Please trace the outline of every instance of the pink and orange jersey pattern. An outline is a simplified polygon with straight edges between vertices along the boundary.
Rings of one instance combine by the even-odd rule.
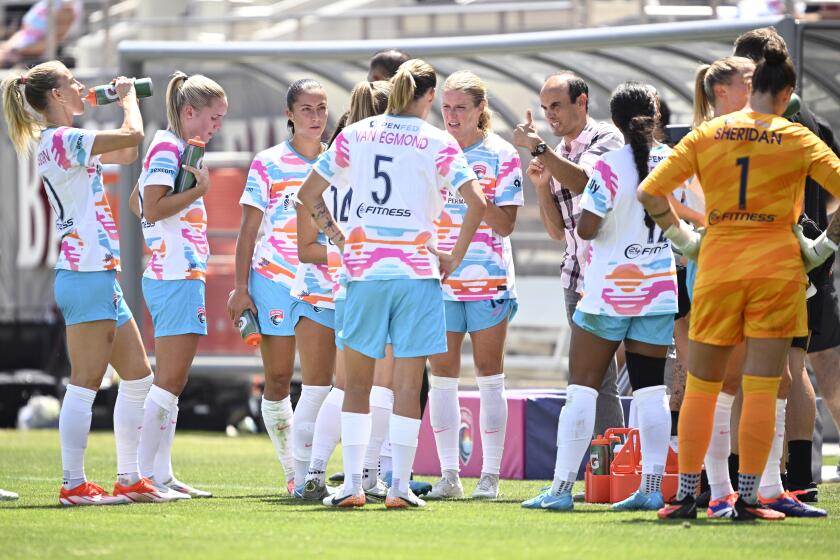
[[[707,232],[701,246],[696,286],[762,278],[806,282],[799,246],[792,230],[802,210],[806,175],[810,176],[836,197],[840,195],[840,160],[819,138],[803,126],[778,116],[748,111],[739,111],[704,123],[687,135],[674,149],[670,157],[656,168],[639,187],[647,193],[662,196],[669,194],[693,175],[697,176],[705,196]]]
[[[514,266],[510,239],[495,232],[486,222],[482,221],[461,264],[442,284],[445,301],[468,301],[516,298]],[[488,203],[498,206],[524,206],[522,182],[521,162],[516,148],[491,131],[486,138],[464,150],[465,157],[475,173]],[[467,209],[463,199],[458,193],[443,192],[446,202],[440,219],[436,222],[438,248],[450,252],[457,242],[461,225]]]
[[[444,203],[442,192],[446,189],[454,191],[475,176],[454,138],[417,117],[381,115],[354,123],[343,130],[329,149],[320,156],[313,169],[339,189],[352,185],[353,191],[343,258],[349,281],[405,279],[440,279],[437,257],[431,251],[436,242],[435,220],[440,216]]]
[[[144,238],[152,254],[144,273],[145,277],[162,280],[205,280],[209,250],[207,238],[207,216],[203,198],[198,198],[185,208],[174,215],[154,222],[141,218]],[[173,190],[185,146],[185,142],[168,130],[158,130],[154,137],[145,156],[142,172],[138,181],[141,204],[146,194],[145,189],[151,186],[165,186]]]
[[[56,268],[74,271],[94,271],[119,270],[120,258],[118,231],[105,191],[99,157],[91,154],[95,138],[95,132],[71,127],[46,128],[42,133],[37,151],[37,168],[55,216],[55,228],[62,238]]]
[[[251,165],[244,190],[239,204],[255,207],[263,212],[262,235],[255,248],[252,263],[252,269],[267,278],[291,289],[300,262],[298,257],[296,203],[298,191],[313,163],[296,152],[289,142],[285,141],[257,154]]]

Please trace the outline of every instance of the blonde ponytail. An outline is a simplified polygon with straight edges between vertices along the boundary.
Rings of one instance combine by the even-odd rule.
[[[718,59],[709,65],[703,65],[699,68],[695,77],[694,126],[698,126],[713,117],[716,100],[714,86],[721,84],[729,85],[736,74],[742,74],[749,70],[755,70],[755,63],[748,58],[733,56]]]
[[[225,98],[226,94],[221,86],[213,80],[201,74],[197,74],[190,76],[180,71],[176,71],[171,77],[166,90],[166,108],[168,127],[179,138],[186,140],[181,124],[181,112],[185,106],[191,106],[196,109],[204,108],[216,99]]]
[[[351,124],[369,117],[382,114],[386,110],[389,100],[389,95],[392,90],[392,86],[390,82],[384,81],[369,82],[365,81],[357,84],[351,92],[350,103],[350,108],[346,124]]]
[[[27,156],[30,141],[38,138],[45,125],[43,119],[39,117],[46,111],[48,102],[48,94],[55,88],[59,87],[59,78],[68,70],[63,64],[57,61],[50,61],[38,65],[32,68],[24,75],[7,75],[0,84],[3,98],[3,112],[8,125],[8,134],[19,156]],[[37,115],[33,113],[26,107],[27,103],[36,111]]]
[[[401,65],[391,80],[392,88],[389,98],[386,113],[391,114],[402,114],[412,102],[418,99],[436,86],[436,75],[433,67],[421,59],[411,59]]]
[[[693,126],[696,127],[712,118],[713,112],[713,104],[706,93],[705,84],[705,79],[710,65],[704,63],[698,69],[695,75],[693,111]]]

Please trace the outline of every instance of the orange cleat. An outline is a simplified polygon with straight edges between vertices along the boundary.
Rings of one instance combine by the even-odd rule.
[[[116,496],[123,496],[132,502],[145,503],[162,503],[174,501],[183,498],[175,492],[166,491],[154,485],[150,479],[146,478],[140,478],[137,482],[129,486],[124,486],[118,483],[115,483],[113,494]]]
[[[64,506],[107,505],[131,504],[131,500],[125,496],[112,496],[99,486],[94,483],[88,481],[72,489],[67,489],[62,486],[60,490],[59,503]]]

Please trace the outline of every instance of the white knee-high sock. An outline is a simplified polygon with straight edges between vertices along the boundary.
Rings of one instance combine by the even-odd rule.
[[[325,481],[327,462],[341,439],[342,422],[341,418],[344,395],[344,390],[333,387],[325,399],[317,415],[312,442],[310,462],[306,480],[314,479],[323,484]]]
[[[559,417],[557,437],[557,452],[553,482],[551,488],[552,494],[558,494],[563,491],[570,491],[575,481],[584,454],[591,440],[595,422],[596,401],[598,396],[598,391],[588,387],[577,385],[568,385],[566,393],[566,402]]]
[[[166,483],[175,478],[171,461],[171,452],[175,435],[179,410],[179,398],[176,398],[170,414],[169,427],[165,430],[159,447],[155,457],[154,470],[154,481],[161,483]]]
[[[83,484],[86,480],[84,468],[84,455],[87,445],[92,416],[92,406],[96,395],[96,391],[73,385],[68,385],[61,408],[59,418],[59,427],[63,474],[63,483],[66,489],[70,489]]]
[[[730,439],[730,426],[732,406],[736,396],[720,392],[717,398],[714,415],[714,426],[710,443],[705,455],[704,462],[708,480],[710,485],[711,500],[717,500],[734,493],[729,476],[728,460],[731,448]]]
[[[643,492],[648,493],[661,490],[661,483],[666,463],[669,444],[671,427],[671,418],[665,385],[658,385],[637,390],[633,392],[633,400],[635,400],[640,433],[642,458],[642,484],[640,488]]]
[[[782,483],[780,471],[780,463],[784,450],[785,421],[786,411],[786,399],[776,399],[775,431],[773,441],[765,468],[762,474],[759,489],[759,494],[764,498],[770,499],[778,497],[784,490]]]
[[[149,478],[154,477],[154,468],[155,458],[168,428],[171,428],[171,417],[177,403],[177,396],[156,385],[152,385],[147,396],[145,403],[144,417],[138,450],[138,460],[141,476]],[[161,483],[166,481],[157,481]]]
[[[264,424],[274,447],[279,461],[284,471],[285,477],[287,481],[294,479],[295,469],[292,448],[292,437],[293,411],[289,395],[282,400],[276,401],[267,400],[263,395],[261,403],[261,412]]]
[[[379,476],[384,479],[388,474],[392,472],[392,450],[390,440],[390,416],[389,419],[389,430],[383,443],[380,452]]]
[[[362,475],[365,451],[369,443],[371,430],[371,415],[348,412],[341,412],[341,438],[345,479],[344,486],[345,495],[358,493],[362,488]]]
[[[144,414],[144,404],[153,380],[153,374],[138,380],[120,380],[113,416],[117,459],[117,475],[121,484],[128,485],[134,484],[139,478],[138,455],[138,449]]]
[[[421,420],[392,414],[389,431],[392,448],[393,475],[392,488],[396,488],[399,492],[404,494],[408,492],[410,478],[418,442]]]
[[[331,389],[331,386],[321,386],[303,385],[300,397],[294,410],[293,423],[293,454],[295,462],[295,485],[300,486],[304,484],[311,457],[311,449],[316,419],[322,404]]]
[[[365,455],[363,485],[365,489],[371,488],[377,483],[380,454],[383,443],[389,431],[390,419],[393,409],[394,395],[392,390],[381,386],[373,386],[370,395],[370,405],[372,424],[370,440]]]
[[[442,471],[459,471],[459,434],[461,418],[458,396],[458,378],[451,378],[432,375],[429,378],[429,388],[428,402],[430,409],[430,418]]]
[[[493,376],[476,377],[480,395],[480,427],[483,455],[482,473],[499,475],[504,447],[508,410],[504,386],[505,374],[501,373]]]

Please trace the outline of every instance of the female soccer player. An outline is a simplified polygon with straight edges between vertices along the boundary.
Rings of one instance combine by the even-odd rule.
[[[156,369],[154,383],[147,397],[139,450],[140,473],[154,480],[156,484],[192,497],[209,497],[211,493],[196,489],[175,479],[171,466],[170,455],[178,414],[178,398],[186,384],[189,370],[196,353],[199,337],[207,334],[205,303],[205,279],[209,249],[206,235],[207,219],[203,198],[211,187],[207,167],[196,168],[180,164],[188,140],[196,137],[207,143],[220,129],[228,107],[225,92],[214,80],[199,74],[189,76],[177,71],[170,80],[166,92],[167,129],[157,131],[148,149],[138,184],[144,238],[152,254],[142,279],[143,294],[153,321],[155,340]],[[181,192],[172,192],[179,172],[192,172],[197,180],[194,188]]]
[[[478,76],[466,70],[450,75],[444,84],[441,107],[446,128],[457,140],[481,185],[488,203],[486,214],[460,266],[442,283],[446,316],[447,353],[430,356],[432,371],[429,397],[431,418],[442,474],[427,498],[463,498],[465,493],[458,475],[460,412],[458,393],[462,344],[466,333],[470,333],[476,377],[480,394],[480,429],[483,454],[481,477],[472,494],[473,498],[497,498],[499,494],[499,478],[508,414],[504,390],[504,348],[508,322],[517,309],[513,258],[509,236],[514,229],[518,207],[524,205],[520,159],[515,148],[492,131],[492,114],[488,106],[486,86]],[[454,247],[466,206],[464,200],[454,193],[449,195],[438,225],[438,247],[444,251]]]
[[[131,487],[135,495],[157,496],[158,492],[139,476],[137,461],[138,429],[142,423],[143,403],[152,381],[151,371],[136,324],[124,300],[116,276],[121,264],[117,231],[102,181],[102,163],[130,164],[137,158],[137,147],[143,139],[143,125],[132,80],[121,77],[113,82],[123,111],[123,124],[118,130],[96,131],[72,127],[74,116],[83,114],[86,89],[62,63],[51,61],[33,67],[24,74],[10,74],[2,82],[4,112],[13,144],[19,154],[27,154],[31,139],[39,138],[37,153],[38,171],[57,219],[56,227],[62,241],[55,276],[55,297],[66,324],[71,373],[59,420],[64,481],[58,498],[62,505],[104,505],[130,502],[129,496],[109,494],[85,477],[84,456],[92,415],[92,405],[108,364],[112,364],[122,377],[114,414],[117,449],[118,483]],[[26,109],[25,101],[37,112],[37,118]]]
[[[345,349],[347,376],[342,416],[342,437],[345,477],[343,488],[324,504],[341,507],[365,505],[365,496],[361,486],[364,455],[371,433],[369,398],[376,358],[383,358],[386,341],[390,335],[395,358],[394,385],[395,402],[389,429],[393,455],[393,482],[385,502],[388,508],[418,507],[425,504],[409,490],[409,478],[419,434],[419,390],[426,357],[446,351],[444,308],[440,280],[459,267],[487,206],[475,176],[452,136],[426,123],[435,95],[435,69],[421,60],[413,59],[403,64],[393,79],[386,115],[362,120],[345,128],[315,165],[300,191],[300,198],[330,240],[342,248],[348,283],[341,336]],[[457,190],[468,205],[458,241],[451,253],[435,250],[435,220],[441,214],[443,189]],[[321,197],[331,183],[337,186],[352,185],[354,193],[346,240]]]
[[[324,481],[326,465],[340,438],[341,412],[344,396],[345,372],[343,350],[340,334],[343,322],[343,308],[346,295],[346,274],[341,261],[341,250],[334,244],[328,241],[326,246],[320,244],[316,248],[318,261],[323,260],[327,265],[329,277],[332,283],[330,294],[333,298],[335,306],[336,376],[334,385],[318,412],[312,444],[312,455],[303,493],[303,499],[322,500],[329,494]],[[387,433],[390,416],[393,406],[393,395],[390,376],[391,367],[376,367],[370,399],[372,425],[370,442],[365,454],[362,487],[368,499],[383,501],[388,487],[379,480],[378,473],[380,450]],[[338,128],[333,135],[333,140],[347,125],[385,112],[391,87],[389,82],[383,81],[370,82],[364,81],[356,85],[350,94],[350,109],[342,118]],[[352,188],[331,186],[324,194],[325,202],[339,224],[347,224],[352,206]],[[323,237],[309,214],[301,214],[301,205],[298,217],[299,244],[303,255],[304,239],[314,244],[316,237]]]
[[[806,268],[824,260],[836,249],[840,234],[840,222],[833,221],[826,234],[802,247],[791,230],[801,212],[805,177],[810,175],[834,195],[840,194],[840,162],[825,144],[804,127],[781,118],[796,84],[795,71],[782,43],[769,41],[754,74],[749,104],[743,110],[714,119],[696,128],[677,146],[671,156],[639,186],[638,196],[672,244],[690,257],[699,256],[690,334],[688,381],[678,429],[680,483],[675,502],[659,510],[659,518],[696,518],[694,492],[713,427],[715,404],[723,382],[725,364],[734,346],[746,338],[747,345],[742,388],[744,397],[739,433],[740,456],[739,495],[734,507],[734,519],[783,519],[785,515],[766,508],[758,501],[759,478],[766,464],[774,433],[776,397],[792,337],[807,335],[805,303]],[[701,248],[701,236],[676,217],[664,197],[693,174],[702,184],[707,210],[707,232]]]
[[[654,141],[657,113],[656,91],[650,86],[627,81],[616,89],[610,100],[611,119],[625,137],[626,146],[604,155],[596,165],[581,200],[582,214],[576,230],[582,239],[592,239],[583,296],[574,315],[570,356],[570,376],[566,403],[560,415],[557,438],[558,447],[554,479],[550,489],[521,504],[526,508],[562,510],[572,510],[574,506],[571,492],[581,460],[590,441],[595,419],[595,403],[606,367],[622,340],[638,417],[642,449],[642,482],[637,492],[612,507],[617,510],[656,510],[664,504],[661,489],[670,436],[670,414],[663,382],[666,354],[671,343],[677,303],[676,269],[671,247],[636,198],[636,187],[658,163],[667,157],[671,149]]]
[[[333,310],[319,307],[293,298],[290,293],[299,266],[296,203],[297,191],[313,163],[324,148],[321,139],[327,120],[326,95],[320,83],[310,79],[300,79],[290,85],[285,99],[290,139],[257,154],[252,164],[241,199],[242,221],[236,248],[235,287],[228,300],[228,309],[232,321],[236,321],[247,307],[256,314],[263,337],[261,347],[265,376],[265,387],[262,402],[263,420],[284,471],[289,494],[294,494],[297,487],[302,492],[309,464],[315,420],[322,403],[329,392],[334,360]],[[305,382],[294,415],[289,395],[297,339]]]

